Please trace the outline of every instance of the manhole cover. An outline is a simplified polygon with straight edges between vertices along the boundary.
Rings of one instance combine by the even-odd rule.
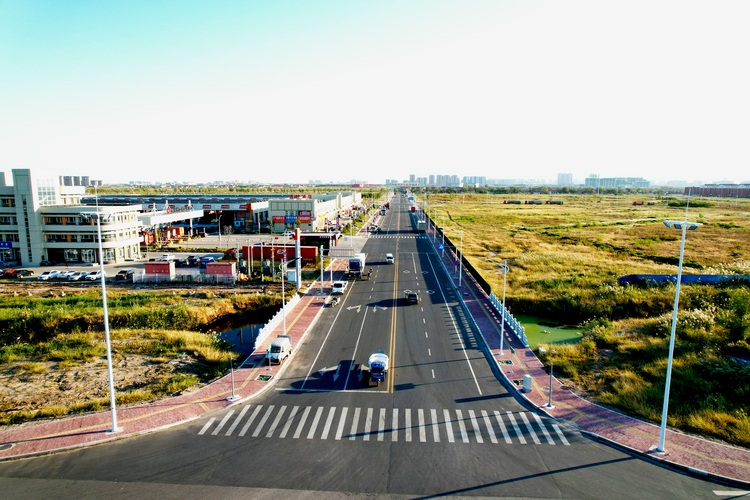
[[[260,375],[257,379],[257,380],[262,381],[269,381],[272,377],[272,375]]]

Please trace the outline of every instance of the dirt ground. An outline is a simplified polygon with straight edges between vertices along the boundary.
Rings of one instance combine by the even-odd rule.
[[[28,363],[21,361],[0,365],[0,415],[23,411],[32,411],[58,406],[63,407],[107,397],[109,393],[106,354],[87,362],[78,362],[64,368],[58,367],[58,361]],[[156,382],[171,374],[189,372],[201,361],[189,353],[167,362],[156,362],[149,356],[121,353],[117,348],[117,341],[112,341],[113,373],[116,393],[148,388]],[[99,285],[33,281],[29,282],[0,282],[0,296],[22,296],[47,297],[72,295],[92,289],[100,289]],[[148,291],[157,290],[179,293],[188,288],[203,292],[212,290],[217,296],[244,293],[263,293],[260,285],[247,285],[239,287],[225,286],[191,286],[128,284],[117,284],[107,285],[108,292],[116,290]],[[265,282],[265,293],[281,293],[281,284]],[[0,430],[12,427],[29,425],[39,420],[8,426],[0,426]],[[200,383],[181,392],[196,390],[205,384]]]

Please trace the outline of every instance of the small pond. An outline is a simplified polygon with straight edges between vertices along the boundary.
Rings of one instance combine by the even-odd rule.
[[[556,324],[546,319],[531,316],[517,315],[515,317],[525,329],[525,331],[529,345],[533,349],[540,344],[573,344],[578,342],[581,338],[581,334],[576,327],[562,324]]]
[[[233,350],[246,356],[251,354],[253,349],[253,342],[259,331],[264,325],[262,324],[250,324],[223,331],[218,334],[218,338],[219,338],[228,342],[233,346]]]

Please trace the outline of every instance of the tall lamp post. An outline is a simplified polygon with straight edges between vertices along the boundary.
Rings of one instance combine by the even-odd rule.
[[[462,285],[462,263],[463,257],[462,248],[463,236],[463,232],[464,231],[451,228],[448,228],[451,230],[460,233],[461,237],[459,263],[459,282],[458,287],[460,288]]]
[[[506,279],[507,273],[509,269],[507,265],[507,259],[504,259],[502,263],[498,262],[488,259],[486,259],[487,261],[495,264],[501,267],[504,276],[503,285],[503,294],[501,320],[501,336],[500,355],[503,355],[504,329],[505,307],[505,299]]]
[[[446,218],[442,217],[441,218],[443,222],[442,229],[442,253],[441,258],[445,257],[444,256],[445,246],[445,219]]]
[[[116,402],[114,387],[111,350],[110,334],[109,329],[107,299],[105,283],[105,276],[101,227],[101,220],[102,212],[81,213],[81,216],[96,217],[97,223],[100,271],[103,303],[103,318],[105,330],[105,335],[107,362],[112,427],[108,432],[115,433],[124,430],[117,425]]]
[[[703,224],[693,222],[666,220],[663,224],[672,229],[682,230],[682,234],[676,288],[673,311],[670,339],[667,371],[661,423],[659,444],[656,451],[660,453],[664,453],[665,438],[669,396],[675,339],[676,325],[683,259],[686,231],[691,230],[695,230]]]
[[[221,241],[221,226],[220,222],[222,214],[220,213],[219,212],[217,220],[218,224],[218,238],[219,244]]]

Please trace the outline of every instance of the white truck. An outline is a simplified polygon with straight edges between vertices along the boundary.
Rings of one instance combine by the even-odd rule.
[[[366,257],[366,253],[355,253],[353,258],[349,259],[349,263],[348,276],[351,278],[360,278],[364,277]]]
[[[424,233],[426,230],[426,221],[424,220],[418,220],[417,223],[417,232],[422,233]]]
[[[364,377],[370,386],[374,382],[377,386],[381,381],[385,381],[389,367],[389,359],[384,350],[379,350],[370,356],[367,365],[362,365],[361,369]]]
[[[292,352],[291,336],[287,335],[278,335],[269,347],[266,356],[269,365],[276,363],[281,364],[283,360],[287,358]]]

